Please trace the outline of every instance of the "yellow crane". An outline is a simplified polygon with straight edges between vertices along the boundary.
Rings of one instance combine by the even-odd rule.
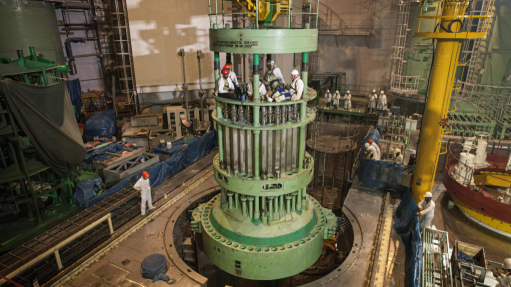
[[[494,0],[488,0],[490,9],[488,13],[476,15],[470,12],[470,5],[476,5],[476,0],[441,0],[436,2],[439,8],[436,16],[422,16],[422,11],[419,20],[418,31],[414,36],[436,39],[437,43],[434,53],[434,57],[428,94],[421,130],[417,161],[415,172],[412,182],[412,194],[416,202],[423,200],[426,192],[431,191],[438,162],[438,157],[441,152],[441,146],[443,134],[448,127],[447,117],[457,66],[463,66],[458,62],[462,41],[486,37],[491,16]],[[421,20],[428,20],[435,21],[434,32],[420,32]],[[482,26],[475,33],[470,29],[474,23]],[[425,0],[422,5],[427,5]]]
[[[286,15],[289,13],[290,5],[290,0],[236,0],[242,7],[245,13],[254,13],[248,15],[251,19],[255,21],[258,13],[259,17],[258,17],[257,21],[261,22],[270,23],[276,19],[280,15]]]

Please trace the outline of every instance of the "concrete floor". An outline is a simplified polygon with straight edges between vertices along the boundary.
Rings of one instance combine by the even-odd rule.
[[[159,253],[168,257],[165,248],[164,240],[165,228],[167,226],[172,209],[168,209],[133,234],[127,239],[121,242],[116,248],[112,250],[64,286],[80,287],[99,286],[135,287],[146,286],[169,286],[166,282],[162,281],[152,282],[152,280],[142,278],[140,270],[141,263],[143,259],[152,254]],[[167,274],[172,279],[177,280],[172,286],[192,287],[201,286],[183,274],[175,267],[171,265]],[[197,190],[205,190],[218,185],[212,176],[197,187]]]
[[[166,227],[171,213],[170,208],[164,212],[132,235],[71,281],[64,285],[73,287],[86,286],[169,286],[161,281],[154,283],[150,280],[142,278],[140,271],[140,266],[143,259],[152,253],[159,253],[168,256],[165,249],[164,236]],[[362,232],[362,240],[357,259],[334,281],[340,280],[344,286],[362,287],[366,285],[370,277],[371,262],[375,245],[375,236],[377,231],[379,216],[384,196],[384,192],[357,185],[357,189],[352,189],[346,201],[346,206],[356,217]],[[491,261],[502,262],[504,258],[511,257],[511,239],[500,236],[468,220],[453,204],[441,181],[436,181],[433,190],[433,199],[436,203],[434,223],[436,229],[449,231],[450,247],[457,240],[485,247],[487,259]],[[385,286],[404,287],[405,269],[404,247],[400,238],[393,230],[390,237],[389,252]],[[190,279],[177,268],[171,265],[167,275],[176,280],[175,286],[201,286],[195,281]],[[201,191],[217,185],[212,176],[198,187]],[[399,200],[394,199],[392,203],[393,207],[397,207]]]

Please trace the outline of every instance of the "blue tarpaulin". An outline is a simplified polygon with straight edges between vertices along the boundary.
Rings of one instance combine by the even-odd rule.
[[[152,151],[153,154],[165,154],[169,156],[173,155],[174,153],[184,146],[188,144],[188,145],[200,139],[198,138],[194,138],[189,141],[190,142],[185,143],[184,141],[184,137],[181,138],[177,140],[173,141],[172,140],[172,145],[171,149],[167,149],[166,147],[166,143],[165,142],[165,147],[161,148],[158,146],[154,147]]]
[[[187,145],[181,150],[168,159],[145,170],[150,174],[150,183],[152,187],[158,187],[167,178],[173,176],[218,148],[217,131],[214,130],[204,135],[203,137]],[[142,172],[127,178],[112,187],[100,195],[93,199],[90,203],[91,206],[106,198],[131,184],[134,185],[141,176]]]
[[[422,242],[419,216],[416,215],[418,208],[412,196],[409,187],[404,193],[404,195],[399,205],[394,212],[393,217],[394,223],[393,228],[396,233],[401,236],[405,249],[405,287],[421,287],[422,255]]]
[[[116,135],[117,131],[117,123],[116,119],[115,110],[108,110],[103,111],[98,111],[94,112],[90,118],[85,122],[84,129],[84,134],[86,141],[91,141],[95,137],[101,137],[110,138]]]
[[[73,200],[79,207],[84,208],[88,208],[92,199],[96,197],[97,192],[103,189],[103,180],[98,176],[86,179],[76,184],[75,190],[73,194]]]
[[[107,152],[113,153],[120,154],[124,151],[125,146],[119,143],[113,143],[105,147],[98,149],[95,150],[88,153],[87,154],[84,160],[85,163],[90,163],[93,161],[103,161],[111,158],[115,156],[111,155],[104,154]],[[136,149],[144,148],[146,147],[136,147]]]
[[[75,115],[77,122],[79,122],[82,106],[81,92],[81,88],[79,79],[76,79],[72,80],[66,81],[66,84],[71,101],[72,105],[75,106],[76,111]]]
[[[359,177],[362,182],[369,187],[384,190],[390,189],[399,191],[403,191],[407,188],[401,185],[402,175],[407,168],[406,166],[382,160],[378,161],[372,160],[364,160],[365,148],[362,148],[359,157],[360,162],[359,173]],[[381,137],[380,133],[375,129],[368,134],[368,135],[364,140],[364,145],[369,139],[378,144]]]

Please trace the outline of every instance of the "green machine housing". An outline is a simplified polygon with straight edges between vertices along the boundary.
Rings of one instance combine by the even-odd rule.
[[[204,251],[212,262],[222,270],[239,277],[256,280],[273,280],[289,277],[305,270],[315,263],[322,253],[324,240],[336,236],[337,218],[329,209],[324,208],[315,200],[306,194],[307,186],[313,178],[313,159],[305,150],[306,125],[315,119],[315,112],[307,107],[307,101],[316,97],[316,91],[305,86],[304,100],[277,102],[262,102],[256,87],[252,101],[241,102],[213,96],[217,102],[213,116],[218,128],[219,153],[214,160],[215,179],[221,187],[221,192],[207,203],[201,205],[193,211],[192,231],[201,232]],[[303,53],[302,78],[307,85],[307,66],[308,52],[317,50],[318,29],[310,29],[307,24],[303,29],[268,28],[232,29],[226,24],[221,29],[214,23],[210,30],[210,49],[215,52],[215,79],[220,77],[220,52],[253,54],[254,60],[253,86],[259,87],[259,54],[294,53]]]

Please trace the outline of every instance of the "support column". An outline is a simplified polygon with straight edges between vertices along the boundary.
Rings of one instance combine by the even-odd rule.
[[[226,53],[226,64],[231,64],[232,67],[232,58],[231,53]]]
[[[254,130],[254,179],[260,179],[260,170],[259,166],[260,162],[259,153],[260,149],[259,148],[259,139],[260,131],[258,130]],[[255,112],[255,107],[254,110]]]
[[[466,8],[469,2],[445,1],[442,13],[442,20],[439,27],[449,27],[452,32],[453,36],[448,38],[438,38],[435,52],[435,56],[432,68],[430,84],[421,130],[420,140],[416,168],[412,183],[412,194],[416,204],[424,198],[424,194],[431,190],[436,170],[440,148],[441,148],[443,129],[440,123],[447,113],[461,45],[461,40],[456,38],[456,32],[460,29],[461,23],[453,23],[453,18],[459,16],[463,16]],[[443,29],[439,29],[439,34],[450,33]]]
[[[220,57],[219,52],[214,52],[214,67],[215,85],[215,91],[219,90],[218,89],[218,80],[220,77]]]
[[[254,58],[253,65],[253,100],[254,102],[258,102],[260,100],[259,89],[259,54],[254,54],[253,57]],[[254,105],[254,111],[256,107]],[[254,119],[255,117],[255,112],[254,114]]]
[[[303,170],[304,153],[305,145],[305,126],[300,126],[299,131],[299,142],[298,161],[298,170],[301,171]]]
[[[302,69],[301,73],[302,73],[301,77],[304,83],[304,91],[303,93],[304,99],[307,94],[307,90],[308,86],[307,81],[308,83],[308,52],[304,52],[302,55]]]
[[[219,154],[219,158],[220,164],[224,161],[223,150],[223,126],[220,124],[217,125],[218,132],[218,136]]]

